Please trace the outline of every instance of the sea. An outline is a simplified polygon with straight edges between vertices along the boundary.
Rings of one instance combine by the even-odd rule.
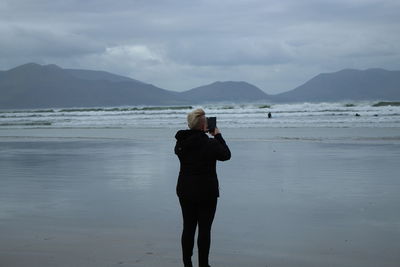
[[[316,103],[282,104],[214,104],[190,106],[142,106],[120,107],[72,108],[19,110],[0,110],[0,127],[15,128],[34,128],[38,127],[47,128],[121,128],[125,127],[168,128],[185,127],[186,114],[191,110],[197,108],[203,108],[208,116],[216,116],[219,128],[249,128],[272,127],[278,128],[297,127],[333,127],[337,128],[360,127],[374,128],[385,127],[400,127],[400,106],[392,103],[378,102],[341,103]],[[271,113],[272,118],[268,118],[267,113]]]

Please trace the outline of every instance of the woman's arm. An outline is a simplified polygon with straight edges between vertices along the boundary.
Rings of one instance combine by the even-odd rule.
[[[228,160],[231,158],[231,154],[230,150],[222,136],[218,128],[216,128],[214,132],[211,134],[214,136],[215,144],[213,144],[214,150],[215,155],[217,160],[224,161]]]

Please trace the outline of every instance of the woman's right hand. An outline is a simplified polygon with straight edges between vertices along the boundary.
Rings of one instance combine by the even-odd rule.
[[[214,136],[221,133],[219,129],[217,128],[215,128],[213,132],[209,133],[213,136]]]

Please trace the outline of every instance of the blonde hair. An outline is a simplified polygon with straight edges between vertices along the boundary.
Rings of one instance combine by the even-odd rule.
[[[203,109],[199,108],[200,109],[195,109],[195,110],[189,113],[188,112],[187,119],[188,125],[190,129],[199,129],[200,125],[201,125],[201,121],[205,115],[205,113]]]

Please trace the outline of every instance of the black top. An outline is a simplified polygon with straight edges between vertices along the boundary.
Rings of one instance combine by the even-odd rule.
[[[184,198],[196,200],[205,200],[219,197],[219,188],[216,170],[216,161],[218,160],[222,161],[229,160],[232,155],[221,134],[214,135],[214,138],[209,138],[205,132],[200,130],[181,130],[176,133],[175,137],[177,140],[175,148],[175,152],[180,160],[180,169],[177,186],[177,194],[180,198]]]

